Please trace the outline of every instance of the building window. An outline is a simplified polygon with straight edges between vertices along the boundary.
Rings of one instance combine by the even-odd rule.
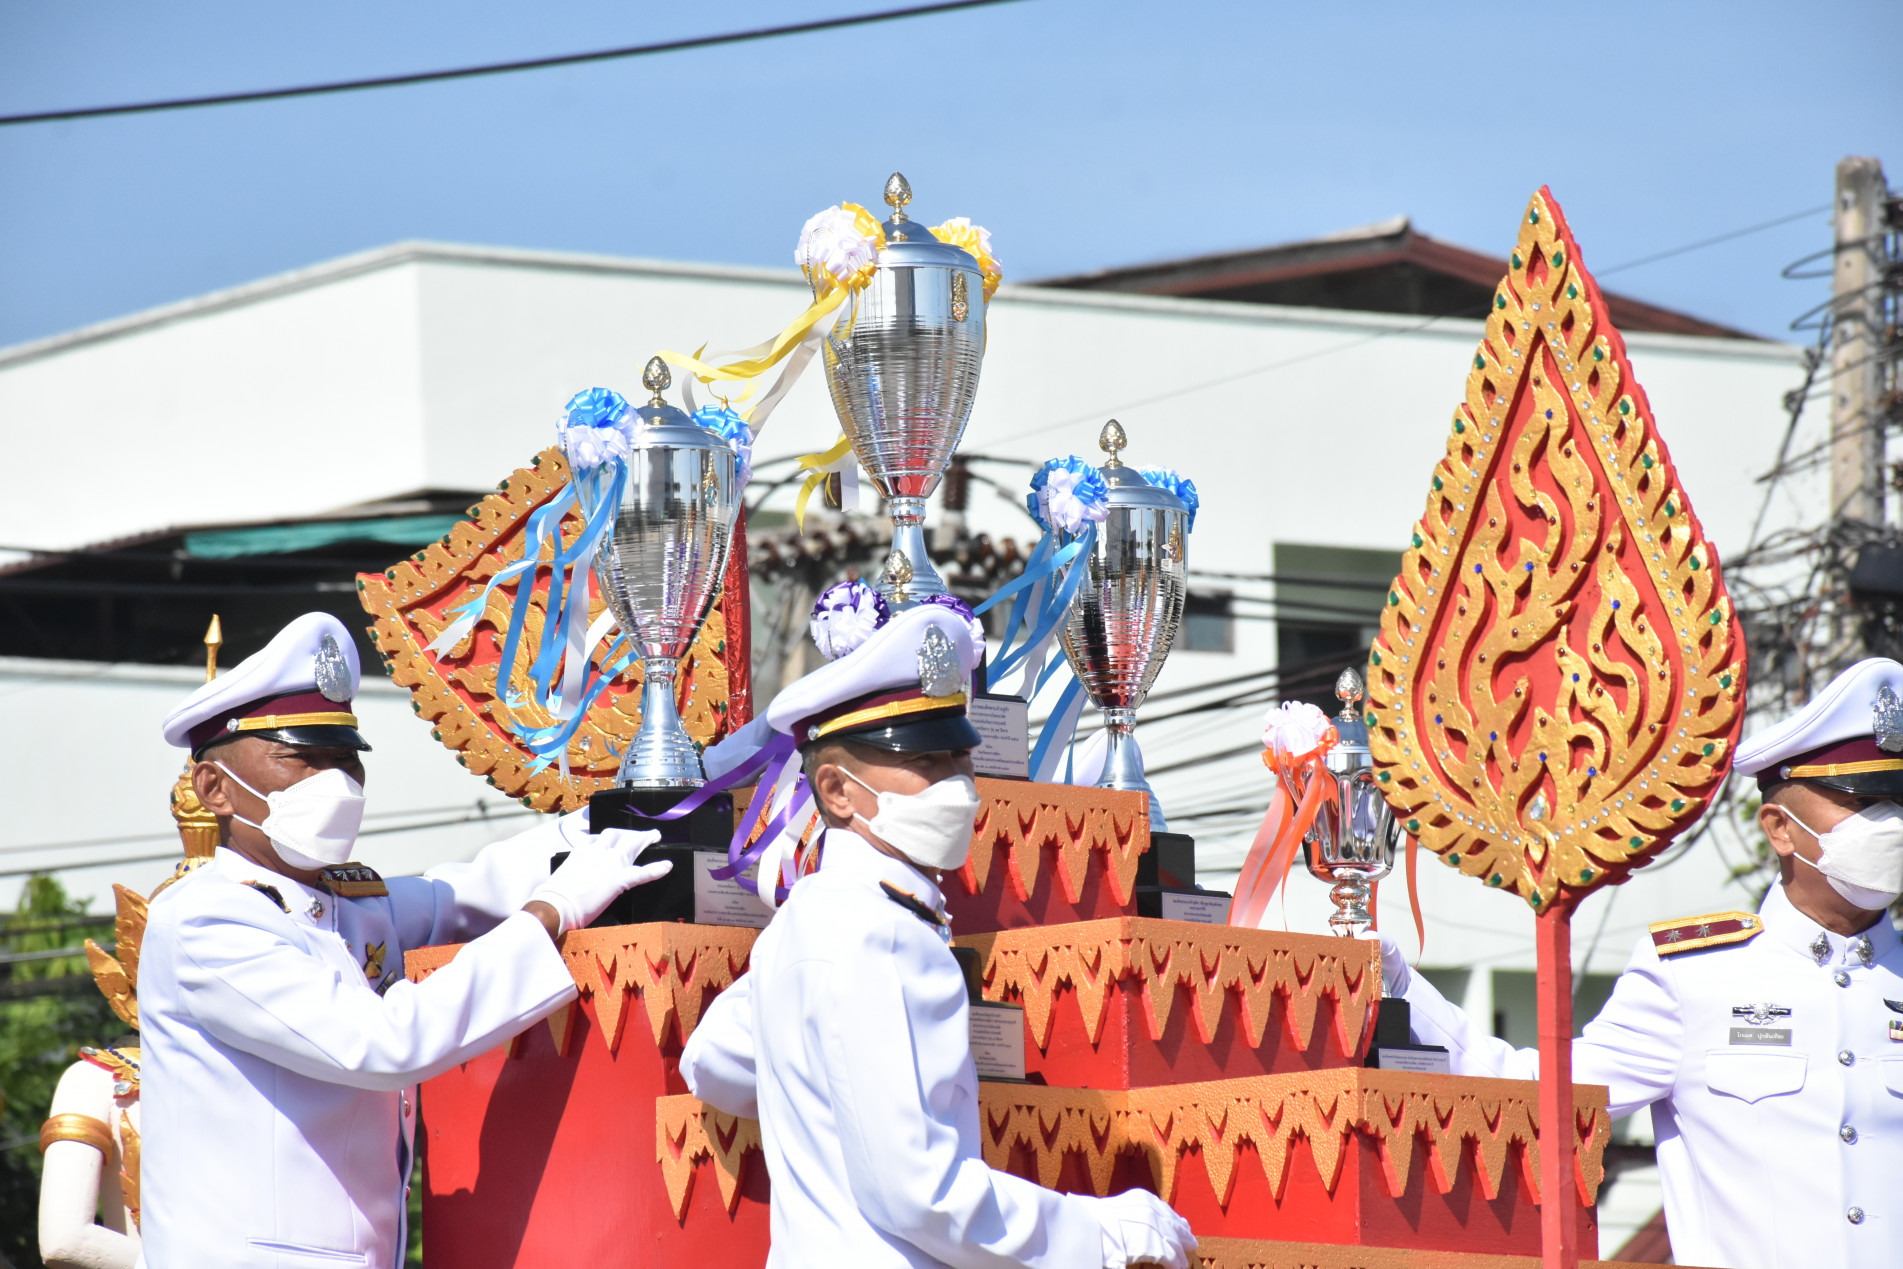
[[[1234,620],[1230,595],[1226,593],[1192,593],[1186,597],[1183,631],[1183,650],[1195,652],[1234,652]]]
[[[1273,546],[1279,680],[1282,701],[1307,701],[1332,715],[1341,708],[1332,688],[1342,669],[1351,667],[1364,674],[1369,650],[1379,630],[1380,615],[1388,588],[1399,571],[1401,553],[1329,546],[1279,543]]]

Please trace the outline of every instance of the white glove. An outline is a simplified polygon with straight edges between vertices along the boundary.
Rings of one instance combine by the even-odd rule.
[[[1377,935],[1379,942],[1383,981],[1385,994],[1389,996],[1404,997],[1411,983],[1411,972],[1405,957],[1398,944],[1388,935],[1382,933]]]
[[[1155,1263],[1171,1269],[1190,1269],[1190,1254],[1198,1244],[1187,1221],[1158,1197],[1146,1190],[1135,1189],[1105,1198],[1085,1197],[1096,1206],[1095,1214],[1103,1231],[1104,1269],[1123,1269],[1130,1265]]]
[[[662,878],[672,870],[671,860],[636,866],[632,860],[660,838],[659,832],[609,829],[597,834],[573,833],[568,859],[531,893],[529,902],[542,901],[553,907],[560,917],[562,932],[587,926],[626,890]]]

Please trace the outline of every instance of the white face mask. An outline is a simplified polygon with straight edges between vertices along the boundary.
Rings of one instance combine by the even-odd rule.
[[[1815,863],[1794,852],[1794,857],[1818,870],[1841,897],[1861,909],[1876,911],[1888,908],[1903,892],[1903,809],[1891,801],[1874,803],[1820,835],[1783,807],[1784,813],[1818,840],[1821,855]]]
[[[841,766],[842,773],[877,796],[879,809],[871,819],[855,814],[880,839],[923,868],[954,869],[962,866],[968,857],[976,815],[981,805],[973,778],[962,774],[950,776],[913,795],[876,790]]]
[[[350,860],[364,813],[363,787],[340,768],[327,768],[281,791],[261,794],[221,763],[214,763],[244,789],[268,803],[269,812],[261,824],[234,814],[232,818],[265,832],[281,860],[294,868],[316,870],[342,864]]]

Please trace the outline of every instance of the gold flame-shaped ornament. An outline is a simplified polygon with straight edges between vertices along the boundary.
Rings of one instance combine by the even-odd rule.
[[[1624,879],[1697,819],[1726,776],[1742,719],[1745,647],[1712,548],[1694,517],[1604,302],[1551,195],[1543,187],[1527,207],[1507,275],[1497,289],[1426,507],[1389,594],[1369,667],[1367,716],[1378,783],[1404,829],[1450,864],[1494,887],[1516,890],[1538,911],[1568,910],[1593,889]]]

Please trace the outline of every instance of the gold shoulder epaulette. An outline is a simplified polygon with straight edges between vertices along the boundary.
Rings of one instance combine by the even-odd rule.
[[[1649,929],[1657,955],[1664,956],[1720,945],[1747,942],[1762,932],[1762,922],[1753,914],[1736,911],[1727,911],[1700,916],[1670,920],[1651,924]]]
[[[375,870],[357,862],[323,868],[319,874],[318,887],[340,897],[351,898],[384,896],[388,894],[387,886]]]

